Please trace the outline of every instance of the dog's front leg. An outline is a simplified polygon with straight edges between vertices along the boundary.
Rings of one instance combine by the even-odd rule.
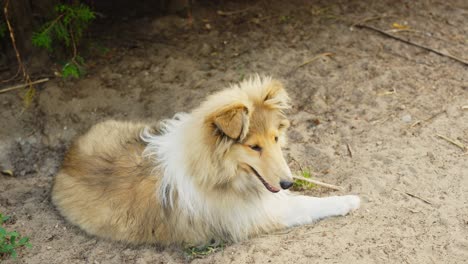
[[[333,216],[342,216],[347,214],[351,211],[360,207],[360,200],[358,196],[353,195],[339,196],[334,196],[321,198],[297,195],[288,192],[284,192],[280,198],[279,204],[274,205],[274,211],[280,213],[278,217],[283,224],[289,227],[313,222],[317,220]]]

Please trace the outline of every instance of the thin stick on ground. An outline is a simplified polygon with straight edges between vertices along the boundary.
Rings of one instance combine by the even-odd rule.
[[[420,200],[427,204],[432,205],[432,202],[428,201],[428,200],[421,197],[417,195],[404,191],[398,190],[400,189],[393,188],[393,189],[409,196]]]
[[[0,94],[3,93],[5,93],[14,90],[23,88],[28,86],[37,84],[49,81],[49,78],[46,78],[38,80],[34,81],[29,82],[31,83],[26,83],[10,87],[6,88],[0,90]]]
[[[302,173],[304,170],[300,162],[299,162],[293,157],[291,157],[291,160],[295,162],[299,167]]]
[[[289,76],[296,72],[298,69],[302,67],[315,61],[320,58],[328,56],[332,56],[335,54],[331,53],[327,52],[328,53],[323,53],[319,54],[308,60],[307,60],[301,64],[295,67],[286,74],[286,76]]]
[[[326,183],[315,180],[310,179],[300,176],[297,175],[293,175],[293,178],[299,180],[305,181],[323,187],[335,190],[342,191],[343,189],[342,187]]]
[[[241,10],[233,11],[226,11],[218,10],[217,13],[218,15],[223,16],[229,16],[243,13],[251,10],[257,8],[256,6],[252,6]]]
[[[375,20],[379,20],[384,18],[395,17],[397,16],[389,15],[384,15],[380,16],[368,17],[360,20],[352,24],[351,27],[355,27],[363,24],[370,21]]]
[[[21,71],[21,69],[18,65],[16,73],[11,77],[9,79],[3,80],[2,79],[1,83],[5,83],[13,81],[20,73]]]
[[[347,142],[346,146],[348,151],[349,156],[352,158],[353,158],[353,152],[349,144]]]
[[[426,123],[430,121],[435,118],[444,113],[446,113],[446,110],[445,109],[441,111],[424,120],[419,120],[413,123],[410,127],[411,128],[415,127],[417,125],[422,123]]]
[[[311,63],[316,60],[322,57],[331,56],[335,55],[332,53],[326,52],[328,53],[323,53],[319,54],[308,60],[304,62],[298,66],[296,67],[299,68]]]
[[[415,43],[397,36],[396,36],[385,31],[368,25],[362,24],[356,24],[356,27],[361,28],[363,28],[374,31],[386,36],[413,46],[423,49],[441,56],[449,58],[458,62],[466,66],[468,66],[468,61],[466,61],[462,59],[457,57],[432,48],[421,44]]]
[[[449,138],[445,136],[440,134],[436,134],[436,136],[447,141],[448,142],[458,147],[463,151],[468,151],[468,149],[465,145],[460,142]]]

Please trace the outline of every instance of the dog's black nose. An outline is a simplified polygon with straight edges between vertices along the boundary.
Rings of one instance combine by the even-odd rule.
[[[288,189],[293,186],[294,183],[290,181],[281,180],[280,183],[281,188],[284,189]]]

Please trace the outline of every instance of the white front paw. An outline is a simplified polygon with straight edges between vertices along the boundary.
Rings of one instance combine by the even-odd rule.
[[[344,197],[347,197],[350,205],[350,209],[353,210],[355,210],[359,208],[360,206],[360,198],[358,196],[354,195],[348,195]]]
[[[360,199],[358,196],[354,195],[347,195],[345,196],[340,196],[341,210],[341,215],[345,215],[349,213],[351,211],[353,211],[359,208],[360,206]]]

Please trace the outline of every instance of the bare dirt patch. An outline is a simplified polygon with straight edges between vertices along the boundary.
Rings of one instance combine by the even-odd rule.
[[[298,172],[300,165],[314,171],[317,179],[342,186],[349,193],[359,194],[363,200],[362,208],[349,216],[331,219],[227,246],[224,250],[192,262],[197,263],[456,263],[466,263],[468,256],[468,155],[456,146],[438,136],[440,134],[468,146],[468,109],[468,67],[451,59],[352,25],[358,21],[409,39],[468,61],[468,6],[466,1],[391,1],[374,3],[339,1],[295,2],[277,1],[251,4],[231,3],[214,6],[195,6],[193,27],[188,27],[186,20],[175,16],[133,19],[119,23],[102,35],[103,45],[111,49],[107,57],[92,60],[88,77],[75,81],[54,80],[43,85],[33,106],[21,115],[22,103],[18,93],[0,94],[2,125],[0,129],[0,169],[13,169],[15,177],[0,175],[0,211],[16,220],[8,226],[30,236],[34,248],[20,252],[20,263],[178,263],[188,261],[181,248],[160,248],[152,245],[131,247],[90,237],[61,218],[50,202],[49,193],[53,176],[57,171],[66,148],[74,136],[84,131],[96,122],[109,118],[126,119],[161,119],[196,106],[205,96],[253,73],[267,74],[283,80],[295,104],[289,115],[292,122],[286,154],[292,168]],[[320,189],[307,192],[312,195],[333,195],[341,193]],[[333,53],[306,63],[321,53]],[[220,15],[217,10],[239,12]],[[400,24],[408,30],[396,32]]]

